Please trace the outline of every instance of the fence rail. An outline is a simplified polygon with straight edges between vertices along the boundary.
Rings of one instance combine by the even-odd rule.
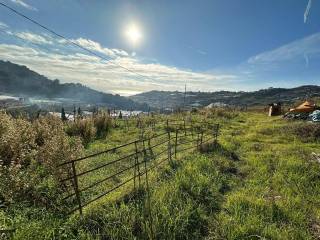
[[[65,178],[61,179],[59,183],[67,185],[69,181],[72,190],[68,192],[62,197],[62,201],[68,201],[77,206],[70,211],[70,213],[77,211],[81,214],[84,207],[96,201],[123,186],[133,182],[133,188],[136,189],[137,185],[141,187],[141,179],[144,175],[146,179],[146,184],[148,184],[148,172],[167,162],[171,163],[173,155],[176,159],[178,153],[193,149],[200,149],[202,145],[210,141],[217,141],[220,127],[219,124],[212,124],[206,123],[199,127],[193,125],[187,126],[186,121],[179,125],[175,120],[172,125],[168,119],[164,125],[166,132],[149,137],[140,136],[140,139],[99,152],[76,159],[64,162],[57,167],[64,168],[68,174]],[[97,157],[100,163],[93,162]],[[91,174],[96,174],[92,177],[85,177]],[[93,193],[87,192],[91,190]],[[100,178],[96,179],[98,175]],[[107,182],[114,182],[111,184]]]

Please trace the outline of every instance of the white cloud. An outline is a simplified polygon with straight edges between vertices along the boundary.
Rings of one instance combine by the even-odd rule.
[[[5,29],[9,27],[8,25],[2,22],[0,22],[0,29]]]
[[[269,63],[267,64],[274,63],[284,61],[292,61],[304,59],[305,54],[312,55],[320,55],[320,33],[316,33],[307,37],[292,42],[270,51],[267,51],[259,54],[248,59],[248,64],[262,64]]]
[[[106,55],[109,57],[113,58],[118,57],[125,57],[129,55],[126,51],[119,49],[112,49],[106,48],[101,46],[101,44],[92,40],[83,38],[79,38],[77,39],[71,39],[71,41],[79,45],[92,51],[94,51],[105,54]],[[64,40],[60,40],[61,43],[67,42]]]
[[[312,5],[312,0],[309,0],[304,14],[304,23],[308,22],[307,21],[308,16]]]
[[[16,4],[29,10],[36,11],[38,11],[38,9],[28,4],[21,0],[9,0],[12,2]]]
[[[320,32],[319,32],[283,45],[269,51],[262,52],[237,65],[230,67],[209,70],[207,72],[212,74],[237,76],[232,80],[231,78],[227,82],[224,78],[222,85],[225,89],[240,90],[254,90],[271,87],[291,87],[306,84],[319,84],[319,79],[320,69],[318,65],[320,58]]]
[[[50,40],[50,38],[46,37],[43,35],[36,34],[29,32],[16,32],[18,33],[14,33],[14,35],[18,36],[18,37],[33,43],[38,44],[53,44],[53,41]]]
[[[57,78],[64,82],[78,82],[101,91],[116,93],[127,95],[150,90],[182,90],[186,81],[189,89],[206,91],[211,90],[218,90],[217,87],[221,86],[221,83],[234,79],[235,76],[229,75],[216,75],[204,73],[197,73],[190,70],[186,70],[154,63],[150,64],[142,63],[138,60],[131,57],[118,57],[110,62],[105,63],[101,61],[97,57],[77,52],[67,54],[63,54],[27,47],[18,46],[13,44],[0,44],[0,50],[2,59],[25,65],[34,70],[52,79]],[[147,77],[143,78],[122,68],[116,67],[113,63],[119,64]],[[97,46],[91,42],[92,48]]]

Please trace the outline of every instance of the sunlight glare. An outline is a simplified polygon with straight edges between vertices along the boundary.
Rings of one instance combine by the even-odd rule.
[[[131,44],[136,45],[141,41],[142,35],[140,30],[138,26],[137,25],[132,23],[127,28],[125,34],[128,40]]]

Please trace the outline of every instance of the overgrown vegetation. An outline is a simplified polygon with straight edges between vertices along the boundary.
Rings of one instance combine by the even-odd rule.
[[[204,146],[200,152],[183,152],[170,164],[165,164],[156,171],[149,172],[150,192],[146,191],[143,178],[141,188],[134,193],[131,188],[123,187],[92,205],[86,207],[82,218],[44,210],[38,202],[31,206],[10,208],[9,204],[0,211],[0,228],[16,228],[13,239],[195,239],[318,239],[320,235],[320,174],[320,164],[313,159],[312,152],[319,153],[318,125],[284,120],[279,117],[269,118],[260,113],[216,110],[214,111],[198,111],[186,116],[179,114],[169,116],[173,119],[193,118],[198,124],[213,123],[222,123],[222,132],[217,143]],[[21,161],[25,163],[29,159],[44,159],[37,156],[48,156],[47,161],[56,163],[62,160],[52,158],[54,152],[60,150],[62,142],[66,141],[66,148],[73,152],[75,146],[81,146],[78,139],[84,138],[80,130],[68,134],[78,137],[72,137],[65,133],[63,124],[56,119],[40,119],[32,123],[19,119],[12,119],[5,115],[1,115],[0,132],[1,140],[10,139],[6,142],[1,141],[2,172],[7,168],[9,162]],[[82,120],[88,129],[95,129],[95,134],[88,134],[86,149],[78,149],[77,152],[93,153],[136,138],[141,132],[134,123],[128,127],[124,121],[116,124],[109,123],[108,119],[103,118],[98,121]],[[21,167],[18,172],[30,170],[44,181],[45,174],[55,170],[38,160],[37,168]],[[15,149],[23,149],[9,154],[7,158],[3,157],[4,150],[11,146]],[[9,200],[9,187],[1,186],[1,192],[8,191],[4,195]],[[60,139],[52,139],[51,132],[63,135]],[[21,202],[21,197],[11,197],[11,203]],[[40,192],[48,195],[48,187],[43,187]],[[146,125],[151,119],[145,118],[141,120]],[[31,180],[27,183],[33,186],[37,181]],[[42,149],[50,143],[55,147]],[[67,153],[62,147],[60,157]],[[154,126],[154,131],[158,132],[160,127]],[[153,119],[165,119],[162,115]],[[35,153],[28,149],[35,149],[39,149]]]
[[[30,205],[46,207],[55,203],[56,198],[63,189],[58,186],[58,181],[67,169],[61,169],[57,170],[56,166],[64,161],[77,157],[82,150],[82,144],[78,138],[69,137],[64,131],[64,126],[60,119],[50,117],[40,118],[33,122],[22,119],[15,119],[5,114],[0,114],[0,176],[1,180],[0,185],[0,200],[2,204],[9,205],[19,203]]]
[[[311,123],[299,122],[301,123],[296,124],[292,124],[289,126],[287,126],[283,127],[282,131],[288,133],[290,133],[296,136],[303,142],[315,142],[320,141],[320,125]]]

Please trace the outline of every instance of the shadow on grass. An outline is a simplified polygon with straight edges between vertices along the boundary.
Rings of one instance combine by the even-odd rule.
[[[123,203],[125,204],[132,203],[136,202],[136,203],[144,201],[144,200],[146,197],[147,192],[145,188],[142,186],[140,187],[138,187],[134,190],[130,192],[123,196],[123,198],[122,198],[117,201],[116,202],[117,205],[119,205]]]
[[[234,161],[240,161],[240,159],[236,153],[232,151],[229,150],[219,143],[219,142],[216,141],[212,143],[208,143],[201,146],[200,151],[202,153],[218,153]]]

